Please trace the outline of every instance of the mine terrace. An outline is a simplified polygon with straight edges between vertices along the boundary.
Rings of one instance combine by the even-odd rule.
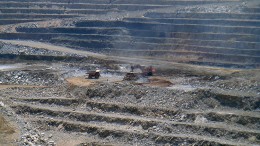
[[[260,4],[260,0],[0,0],[0,146],[7,146],[140,146],[260,146]]]

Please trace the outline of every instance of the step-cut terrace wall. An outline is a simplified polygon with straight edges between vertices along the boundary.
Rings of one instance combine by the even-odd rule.
[[[1,24],[42,21],[54,19],[62,19],[79,17],[83,18],[89,15],[105,15],[109,13],[132,12],[138,13],[144,11],[143,17],[137,16],[126,17],[117,21],[113,20],[108,21],[100,20],[87,20],[75,21],[74,26],[66,27],[61,26],[49,28],[44,27],[29,28],[31,27],[16,27],[16,33],[10,33],[0,34],[0,38],[7,39],[20,39],[50,42],[59,45],[71,47],[77,49],[85,50],[112,55],[130,56],[164,60],[171,61],[222,66],[244,66],[259,67],[260,26],[260,19],[259,6],[249,7],[244,7],[241,12],[191,12],[166,12],[156,11],[156,9],[160,10],[165,9],[189,6],[206,5],[233,4],[237,4],[238,0],[214,1],[202,0],[186,1],[174,0],[170,1],[146,0],[134,0],[130,2],[123,0],[99,0],[95,1],[87,0],[65,1],[61,0],[47,1],[39,0],[41,1],[29,0],[24,1],[18,0],[10,1],[0,1],[0,10],[2,13],[0,14]]]

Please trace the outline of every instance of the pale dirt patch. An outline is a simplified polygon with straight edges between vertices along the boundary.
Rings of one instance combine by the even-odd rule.
[[[145,85],[149,86],[164,87],[168,87],[174,84],[170,81],[164,78],[160,77],[153,77],[149,78],[149,83]]]
[[[71,77],[73,78],[69,78],[65,80],[67,81],[71,84],[76,86],[83,87],[89,86],[94,84],[94,80],[96,79],[89,80],[91,79],[85,79],[85,77]]]
[[[19,131],[16,125],[13,125],[15,124],[7,120],[0,114],[0,145],[3,146],[12,146],[16,145],[15,142],[16,141],[18,140],[19,135]]]
[[[98,83],[113,82],[120,82],[124,79],[122,77],[114,76],[116,75],[105,74],[101,74],[101,77],[98,79],[88,79],[87,76],[88,75],[76,77],[67,78],[66,81],[71,84],[77,86],[81,87],[85,87],[93,85]]]

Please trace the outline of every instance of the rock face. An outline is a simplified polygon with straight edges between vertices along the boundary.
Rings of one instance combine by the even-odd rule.
[[[259,31],[259,2],[255,1],[230,0],[194,1],[149,1],[145,0],[128,2],[123,0],[115,1],[108,1],[102,0],[97,2],[89,1],[77,1],[65,3],[61,1],[49,1],[42,3],[41,1],[29,0],[26,2],[15,0],[14,2],[2,1],[0,19],[2,24],[11,24],[1,26],[0,38],[5,39],[17,39],[41,41],[70,47],[76,49],[91,51],[116,56],[125,56],[137,58],[147,58],[200,65],[206,65],[239,68],[259,68],[260,56],[259,48],[260,44]]]
[[[6,71],[2,74],[0,79],[10,84],[19,84],[20,87],[9,85],[8,88],[0,89],[0,108],[10,108],[11,114],[6,115],[18,117],[22,131],[20,145],[59,145],[64,139],[64,135],[68,134],[70,138],[67,138],[69,142],[81,137],[78,144],[85,145],[95,144],[122,145],[170,145],[174,144],[179,145],[193,145],[199,143],[210,145],[255,145],[259,144],[259,89],[258,91],[259,72],[247,72],[246,77],[242,72],[235,75],[204,75],[177,73],[154,77],[147,77],[143,83],[139,80],[135,81],[114,80],[110,79],[117,75],[111,74],[108,79],[101,75],[101,79],[93,79],[95,80],[80,78],[84,82],[89,82],[90,84],[83,86],[66,82],[64,72],[82,67],[82,61],[71,63],[64,68],[66,62],[49,62],[43,61],[37,67],[35,62],[31,69],[21,69]],[[157,86],[160,79],[164,81],[171,81],[170,86]],[[44,65],[48,64],[49,71],[47,74]],[[34,85],[33,87],[23,86],[21,84]],[[119,73],[119,67],[113,72]],[[76,75],[67,73],[68,77]],[[243,90],[239,90],[241,86],[243,86]],[[152,87],[153,80],[155,84]],[[105,70],[104,66],[101,70]]]
[[[20,65],[19,67],[0,69],[0,108],[6,116],[13,117],[15,122],[19,125],[21,132],[20,139],[15,142],[19,145],[64,145],[66,139],[74,145],[232,145],[259,145],[260,137],[260,90],[259,86],[260,80],[259,70],[260,56],[260,2],[255,0],[129,0],[6,0],[0,0],[0,64]],[[160,67],[155,73],[155,77],[142,77],[130,76],[131,81],[123,80],[123,76],[129,71],[128,66],[132,66],[132,62]],[[18,41],[22,40],[27,43],[44,44],[36,48],[23,45],[13,45],[2,39]],[[101,78],[92,80],[86,78],[86,72],[97,69],[101,69]],[[66,51],[56,45],[65,46],[83,54],[76,54],[71,51]],[[96,56],[90,53],[84,51],[95,52]],[[205,67],[196,65],[210,65]],[[68,78],[76,82],[69,82]],[[213,68],[219,66],[226,68]]]
[[[254,135],[259,135],[259,117],[255,105],[259,103],[259,99],[253,96],[244,98],[243,95],[235,95],[234,90],[228,93],[217,93],[217,90],[199,89],[194,89],[190,91],[157,87],[147,87],[139,85],[135,85],[126,81],[113,83],[106,82],[100,83],[86,87],[72,87],[64,88],[63,91],[57,88],[54,91],[47,88],[43,89],[35,89],[30,92],[23,89],[17,91],[11,95],[19,94],[19,98],[11,99],[16,103],[11,106],[17,114],[23,117],[30,117],[27,123],[31,123],[42,130],[59,132],[61,136],[46,135],[32,132],[24,135],[24,143],[36,142],[39,145],[38,141],[45,142],[51,145],[55,145],[55,142],[50,139],[54,138],[61,137],[64,131],[86,136],[102,143],[108,142],[121,145],[144,144],[158,145],[163,144],[165,145],[173,143],[187,145],[195,144],[201,142],[211,145],[225,144],[228,145],[244,144],[251,145],[258,144],[258,138]],[[230,96],[240,101],[239,106],[234,106],[227,101]],[[66,99],[64,93],[69,93]],[[226,100],[219,100],[220,96]],[[195,86],[193,81],[189,83]],[[212,81],[204,83],[208,84]],[[50,97],[54,95],[58,97]]]

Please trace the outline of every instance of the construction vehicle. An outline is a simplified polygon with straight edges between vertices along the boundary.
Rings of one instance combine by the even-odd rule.
[[[94,70],[96,71],[92,71],[88,72],[88,79],[94,79],[92,78],[98,79],[100,76],[100,70]]]
[[[153,76],[154,72],[155,72],[155,68],[154,68],[151,66],[147,67],[144,67],[142,70],[143,77],[144,76]]]
[[[126,73],[126,74],[123,80],[129,80],[127,81],[134,80],[138,80],[140,77],[153,76],[154,72],[155,72],[155,68],[154,68],[151,66],[147,67],[139,65],[134,65],[136,66],[131,66],[131,72]],[[141,71],[141,73],[134,72],[134,69],[140,69]]]
[[[139,79],[140,78],[140,74],[139,73],[130,72],[126,73],[126,74],[123,79],[124,80],[131,81],[135,81]]]

